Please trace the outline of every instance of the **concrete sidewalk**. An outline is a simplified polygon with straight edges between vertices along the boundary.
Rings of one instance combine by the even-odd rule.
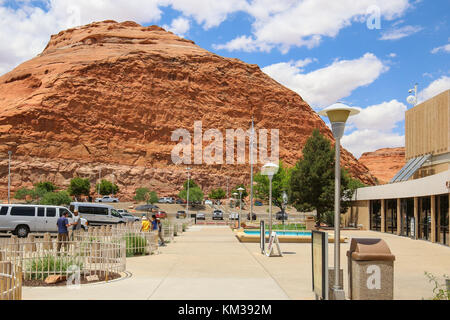
[[[69,289],[67,287],[35,288],[24,287],[23,292],[23,299],[50,299],[54,300],[79,299],[220,299],[289,299],[289,297],[249,250],[237,240],[229,227],[221,226],[193,226],[179,237],[175,237],[176,242],[161,248],[161,254],[142,257],[127,258],[127,269],[133,276],[106,284],[96,284],[82,285],[80,289]]]
[[[196,226],[192,227],[165,247],[161,248],[161,254],[142,257],[127,258],[127,270],[132,273],[131,277],[114,281],[107,284],[98,284],[82,285],[81,289],[71,290],[65,287],[55,288],[23,288],[23,299],[197,299],[249,299],[253,300],[276,299],[314,299],[312,288],[311,243],[280,243],[283,257],[268,257],[261,255],[258,243],[239,243],[230,228],[225,226]],[[450,248],[425,241],[411,239],[388,234],[370,231],[342,231],[342,236],[353,237],[381,238],[386,241],[396,258],[394,266],[394,299],[431,299],[433,287],[424,276],[424,271],[428,271],[442,279],[442,274],[448,274],[450,269]],[[347,265],[346,252],[349,248],[349,242],[341,245],[341,267],[344,271],[344,289],[348,295]],[[333,244],[329,244],[329,266],[333,266]]]

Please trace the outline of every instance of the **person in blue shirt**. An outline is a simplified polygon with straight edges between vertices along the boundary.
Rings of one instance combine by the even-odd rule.
[[[57,250],[59,252],[61,248],[61,247],[64,243],[64,247],[67,251],[67,249],[68,233],[68,228],[70,225],[67,218],[68,217],[68,213],[66,210],[63,215],[57,220],[58,233],[58,237]]]

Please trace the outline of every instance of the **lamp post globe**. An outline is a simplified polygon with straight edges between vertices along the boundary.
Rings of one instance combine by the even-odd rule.
[[[272,179],[274,175],[278,172],[279,167],[277,164],[269,162],[264,165],[261,170],[261,174],[263,175],[267,175],[269,179],[269,235],[271,235],[272,231]]]
[[[333,135],[335,139],[335,199],[334,208],[335,206],[334,215],[334,266],[335,274],[333,290],[335,300],[345,299],[345,294],[340,285],[340,216],[340,182],[341,178],[340,157],[340,141],[343,136],[346,122],[349,116],[357,115],[361,109],[350,107],[342,103],[338,102],[320,111],[319,115],[328,117],[331,123]]]

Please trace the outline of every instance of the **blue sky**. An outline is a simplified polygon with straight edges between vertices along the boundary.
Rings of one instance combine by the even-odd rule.
[[[144,25],[157,24],[195,42],[202,47],[223,56],[238,58],[248,63],[258,64],[262,70],[279,82],[297,92],[317,111],[339,100],[362,109],[361,115],[350,119],[342,144],[357,157],[363,152],[385,147],[403,146],[404,142],[404,111],[412,106],[405,101],[409,89],[417,82],[419,86],[419,102],[450,88],[450,2],[446,0],[342,0],[338,1],[316,0],[230,0],[226,1],[204,0],[105,0],[100,2],[84,0],[10,1],[0,0],[0,74],[7,72],[20,63],[31,58],[43,50],[51,35],[67,28],[100,20],[113,19],[117,21],[133,20]],[[367,21],[380,23],[380,28],[368,28]]]

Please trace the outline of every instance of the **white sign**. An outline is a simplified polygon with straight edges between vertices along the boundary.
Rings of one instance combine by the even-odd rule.
[[[266,256],[272,257],[273,256],[282,256],[282,253],[280,248],[278,239],[277,235],[275,231],[272,231],[271,236],[270,234],[269,242],[266,253]],[[275,254],[274,251],[274,245],[275,243],[278,253],[279,254]]]
[[[367,279],[367,288],[370,290],[377,289],[381,289],[381,271],[379,266],[375,265],[369,265],[367,268],[366,273],[370,275]]]

